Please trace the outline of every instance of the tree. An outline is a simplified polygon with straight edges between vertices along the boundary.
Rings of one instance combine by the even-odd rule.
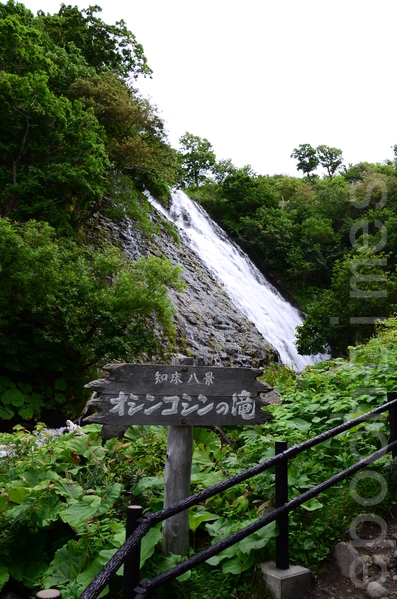
[[[95,15],[102,10],[97,4],[81,11],[75,6],[62,4],[58,14],[50,15],[39,11],[39,17],[44,26],[45,30],[54,41],[57,46],[65,47],[68,51],[72,51],[76,46],[80,50],[88,65],[94,67],[97,72],[101,72],[105,69],[110,69],[126,80],[131,77],[135,79],[141,74],[150,76],[152,72],[148,65],[142,45],[138,43],[134,35],[127,28],[123,19],[114,25],[107,24]]]
[[[106,141],[105,145],[113,170],[131,176],[139,190],[146,188],[159,198],[169,195],[169,186],[176,182],[177,154],[168,144],[164,125],[155,108],[135,91],[128,87],[110,71],[88,78],[79,78],[69,87],[69,94],[83,103],[87,109],[91,108],[100,124],[106,132]]]
[[[95,117],[92,109],[85,111],[80,102],[71,102],[63,96],[58,97],[49,90],[47,74],[42,72],[20,76],[3,72],[0,81],[0,146],[1,150],[0,165],[0,181],[1,187],[0,214],[3,218],[15,214],[20,219],[47,217],[54,225],[64,227],[70,222],[73,228],[77,230],[82,220],[102,198],[106,188],[105,174],[109,164],[104,145],[104,134]]]
[[[198,191],[200,183],[204,181],[209,170],[215,165],[216,159],[211,143],[205,138],[198,137],[187,132],[178,140],[182,148],[181,154],[183,161],[183,166],[185,177],[185,181],[189,184],[194,183]]]
[[[316,150],[319,161],[322,167],[326,168],[331,181],[337,170],[342,166],[343,160],[342,150],[324,145],[319,145]]]
[[[346,354],[349,346],[366,341],[374,332],[374,324],[368,323],[368,317],[386,317],[394,312],[397,299],[397,277],[388,264],[387,255],[380,253],[375,254],[371,249],[363,246],[360,251],[347,254],[342,259],[335,262],[332,277],[331,288],[323,291],[318,299],[309,306],[307,317],[302,326],[297,328],[297,351],[302,355],[330,352],[335,356]]]
[[[129,39],[127,33],[114,30],[94,17],[95,7],[82,14],[75,8],[63,6],[59,15],[35,17],[21,5],[10,1],[0,7],[0,216],[23,220],[30,218],[47,220],[59,230],[78,230],[97,212],[113,214],[115,206],[120,207],[120,188],[131,190],[129,200],[123,203],[123,211],[136,203],[137,191],[148,189],[161,199],[169,197],[169,186],[177,181],[178,153],[168,145],[163,123],[155,109],[122,79],[123,72],[117,61],[131,69],[132,56],[127,51],[126,62],[122,62],[121,40]],[[81,28],[87,56],[91,66],[70,38],[74,25]],[[129,178],[116,190],[118,178],[110,176],[116,172]],[[89,45],[93,42],[101,58],[96,65]],[[57,46],[55,40],[64,46]]]
[[[266,177],[248,175],[243,168],[234,174],[227,177],[224,181],[222,186],[224,197],[227,200],[231,214],[240,219],[244,216],[254,214],[256,210],[262,207],[270,208],[277,205],[277,201]]]
[[[235,174],[237,172],[237,168],[235,167],[230,159],[224,159],[215,163],[211,170],[214,176],[215,181],[220,184],[222,184],[227,176]]]
[[[309,144],[300,144],[299,147],[294,149],[291,157],[298,161],[297,165],[297,169],[302,171],[308,178],[311,183],[312,181],[311,174],[317,167],[319,163],[319,159],[317,155],[316,150]]]
[[[51,385],[60,377],[71,383],[81,382],[95,363],[115,359],[131,360],[144,352],[153,353],[158,347],[157,338],[160,333],[172,337],[174,331],[173,318],[174,310],[167,293],[168,287],[183,290],[179,267],[173,268],[168,260],[155,257],[143,258],[135,262],[125,258],[118,249],[108,246],[95,250],[89,246],[82,246],[66,238],[57,239],[55,231],[46,223],[29,222],[24,225],[17,225],[4,218],[0,223],[0,375],[10,376],[34,385],[41,384]]]
[[[91,109],[85,110],[80,102],[72,102],[63,95],[55,95],[50,86],[50,79],[60,73],[63,67],[69,67],[70,63],[59,65],[60,53],[52,52],[53,44],[39,26],[37,19],[29,21],[29,14],[11,10],[20,6],[9,2],[1,11],[0,28],[0,46],[2,50],[2,62],[0,66],[0,217],[11,216],[25,220],[32,217],[41,218],[45,215],[55,224],[65,226],[71,221],[74,228],[103,195],[105,188],[105,173],[109,165],[104,146],[104,134]],[[80,61],[75,71],[81,74]]]

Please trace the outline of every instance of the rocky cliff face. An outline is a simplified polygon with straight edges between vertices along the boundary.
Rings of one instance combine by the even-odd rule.
[[[192,253],[184,239],[177,243],[160,217],[151,213],[150,218],[158,225],[160,232],[151,239],[142,233],[132,221],[124,220],[117,224],[103,219],[95,224],[91,234],[94,239],[99,232],[121,248],[129,258],[136,259],[144,255],[166,256],[175,265],[180,265],[183,270],[183,277],[187,284],[186,292],[180,293],[171,291],[170,295],[176,309],[175,322],[177,332],[174,351],[195,356],[197,365],[204,365],[262,367],[272,359],[278,360],[277,352],[263,337],[256,328],[232,303],[225,292],[202,263],[199,256]]]

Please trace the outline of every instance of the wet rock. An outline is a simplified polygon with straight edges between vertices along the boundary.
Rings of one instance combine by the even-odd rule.
[[[366,590],[366,592],[367,596],[371,599],[381,599],[387,597],[387,591],[383,586],[376,582],[370,582]]]
[[[333,552],[333,556],[336,561],[339,568],[343,576],[350,579],[350,572],[353,562],[355,562],[355,570],[357,573],[358,566],[361,562],[362,568],[364,567],[364,563],[361,557],[358,552],[353,546],[348,543],[340,542],[335,547]]]
[[[264,404],[273,404],[282,405],[282,402],[279,393],[278,393],[274,390],[271,391],[267,393],[261,393],[260,396],[261,400],[263,400]]]
[[[193,325],[197,325],[197,319],[191,314],[187,314],[186,316],[186,320],[191,324]]]
[[[277,351],[263,337],[252,323],[237,309],[197,255],[193,255],[181,236],[181,245],[177,245],[156,215],[152,214],[151,219],[158,227],[161,233],[150,239],[130,220],[126,219],[117,224],[104,218],[98,218],[95,226],[87,233],[87,238],[96,246],[105,239],[118,246],[123,250],[127,257],[135,260],[146,255],[164,255],[175,265],[182,266],[183,276],[187,284],[186,291],[181,293],[170,290],[169,295],[176,309],[175,321],[176,337],[173,347],[174,351],[195,356],[197,365],[238,366],[261,368],[269,363],[272,357],[278,360]],[[164,360],[164,356],[158,356],[159,363]],[[169,352],[169,348],[164,345],[164,353]]]
[[[390,558],[386,555],[381,554],[377,554],[372,556],[373,562],[374,564],[379,566],[381,567],[385,567],[390,568],[391,566],[391,562]]]

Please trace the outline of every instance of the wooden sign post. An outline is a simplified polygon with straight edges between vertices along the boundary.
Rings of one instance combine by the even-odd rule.
[[[193,455],[193,425],[184,425],[178,426],[167,426],[167,448],[164,472],[164,508],[165,508],[184,499],[190,495],[191,472]],[[162,527],[162,550],[167,556],[170,552],[176,555],[188,556],[189,547],[189,512],[186,510],[164,521]],[[194,358],[184,357],[171,357],[172,366],[194,366]]]
[[[263,371],[258,369],[196,366],[184,364],[162,365],[147,365],[121,364],[104,367],[111,374],[107,378],[94,381],[85,386],[100,394],[89,403],[98,408],[99,412],[85,418],[85,422],[101,423],[106,427],[127,428],[133,425],[168,425],[167,439],[168,443],[164,474],[165,488],[165,507],[189,496],[193,441],[192,426],[205,426],[246,425],[265,422],[272,419],[272,415],[260,409],[264,404],[258,394],[272,390],[267,384],[256,379]],[[188,510],[165,521],[163,527],[163,551],[186,556],[189,545]]]

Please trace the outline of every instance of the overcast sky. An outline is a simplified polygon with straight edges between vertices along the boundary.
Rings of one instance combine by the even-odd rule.
[[[123,18],[144,48],[150,66],[154,71],[152,80],[138,79],[138,87],[157,104],[167,125],[170,141],[176,148],[180,136],[186,131],[210,140],[218,159],[229,158],[238,166],[250,164],[260,174],[298,174],[290,152],[301,143],[324,144],[342,148],[345,162],[378,161],[393,157],[392,145],[397,144],[395,85],[395,35],[397,4],[395,0],[269,0],[201,0],[197,3],[190,0],[91,0],[79,2],[79,9],[97,3],[103,7],[102,18],[110,24]],[[58,11],[60,2],[53,0],[25,0],[24,4],[36,13],[38,9],[53,13]]]

